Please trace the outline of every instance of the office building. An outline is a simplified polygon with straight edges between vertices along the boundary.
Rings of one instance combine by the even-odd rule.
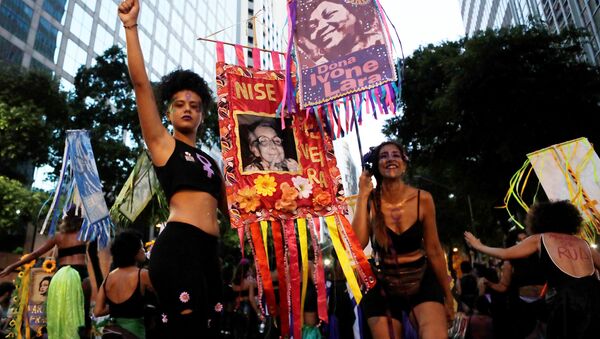
[[[71,89],[76,72],[81,65],[90,66],[96,57],[113,45],[125,46],[124,30],[117,14],[118,0],[0,0],[0,60],[30,68],[46,70],[58,76],[65,90]],[[207,36],[218,31],[212,38],[231,42],[240,43],[242,29],[237,24],[240,20],[241,7],[247,0],[148,0],[142,2],[138,30],[143,51],[151,80],[156,82],[163,75],[176,68],[192,69],[210,81],[215,78],[215,44],[195,40],[201,36]]]
[[[583,44],[586,60],[594,65],[600,64],[600,9],[600,0],[459,0],[466,35],[472,36],[475,32],[489,28],[496,28],[527,24],[533,19],[545,23],[550,30],[557,32],[568,26],[587,29],[591,37]]]

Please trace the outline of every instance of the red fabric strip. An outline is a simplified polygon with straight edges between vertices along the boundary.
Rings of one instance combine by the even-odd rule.
[[[353,231],[351,224],[344,215],[337,215],[338,223],[342,223],[342,228],[340,234],[345,240],[346,244],[350,246],[350,251],[358,264],[358,273],[363,285],[368,289],[370,289],[376,284],[376,278],[364,253],[361,245]]]
[[[244,55],[244,49],[242,45],[236,44],[235,47],[237,61],[237,65],[239,66],[246,67],[246,65]]]
[[[281,70],[280,54],[278,52],[272,51],[271,52],[271,56],[273,64],[274,70]]]
[[[257,48],[253,48],[252,50],[253,68],[256,70],[260,70],[261,68],[261,54],[259,49]]]
[[[278,276],[279,285],[280,305],[279,310],[281,325],[281,331],[282,335],[289,333],[289,315],[287,312],[288,308],[287,289],[287,283],[285,267],[285,257],[282,234],[281,231],[281,224],[277,221],[272,221],[271,226],[276,258],[276,265]]]
[[[221,42],[217,42],[216,44],[217,62],[225,62],[224,51],[224,44]]]
[[[236,230],[238,231],[238,235],[240,243],[240,247],[242,256],[243,259],[244,257],[244,227],[240,227]]]
[[[318,315],[319,319],[326,323],[328,322],[328,316],[327,295],[325,283],[325,275],[322,255],[322,251],[319,245],[319,238],[318,236],[320,225],[318,218],[306,218],[309,223],[309,228],[313,248],[315,255],[315,266],[314,279],[317,295]]]
[[[255,255],[255,263],[262,281],[268,310],[270,315],[276,316],[277,314],[276,301],[271,274],[268,265],[268,259],[265,251],[259,224],[258,222],[250,223],[251,238],[254,245]]]
[[[286,243],[288,246],[289,266],[290,280],[291,301],[293,325],[293,334],[294,338],[301,338],[301,330],[302,326],[300,313],[301,309],[301,297],[300,293],[301,289],[301,280],[299,264],[299,260],[296,235],[295,230],[294,220],[290,219],[285,221],[285,226]]]

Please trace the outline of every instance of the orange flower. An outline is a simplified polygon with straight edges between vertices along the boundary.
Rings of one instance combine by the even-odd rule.
[[[240,209],[244,210],[246,212],[252,212],[256,210],[260,205],[260,200],[254,187],[243,187],[238,193],[235,197],[235,200],[238,204]]]
[[[267,174],[265,175],[260,175],[254,179],[255,188],[257,193],[263,196],[272,196],[276,189],[276,185],[275,178]]]
[[[321,210],[326,207],[330,205],[332,200],[329,192],[320,189],[316,189],[318,190],[315,190],[313,200],[312,200],[315,210]]]
[[[278,200],[275,205],[275,208],[279,210],[291,212],[295,211],[297,209],[297,205],[296,200],[298,196],[298,191],[295,187],[291,187],[286,181],[280,185],[280,189],[282,193],[281,199]]]

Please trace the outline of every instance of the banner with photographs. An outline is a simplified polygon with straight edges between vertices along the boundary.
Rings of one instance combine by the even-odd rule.
[[[334,155],[332,142],[327,135],[322,135],[314,115],[298,114],[284,118],[276,117],[276,110],[282,98],[284,85],[284,73],[275,71],[252,71],[247,68],[219,63],[217,67],[217,81],[219,100],[219,120],[226,186],[232,226],[237,227],[257,221],[304,218],[308,215],[321,216],[344,213],[346,209],[340,175]]]
[[[353,94],[380,87],[397,79],[395,67],[379,9],[374,1],[360,0],[296,0],[295,10],[291,9],[295,17],[294,43],[298,65],[300,106],[303,108],[320,105]]]

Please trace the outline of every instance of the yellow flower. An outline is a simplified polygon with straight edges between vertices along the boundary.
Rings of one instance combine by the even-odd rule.
[[[272,196],[276,189],[276,185],[275,178],[267,174],[265,175],[260,175],[254,179],[254,184],[255,184],[254,188],[256,189],[257,193],[263,196]]]
[[[260,205],[260,200],[258,196],[257,197],[257,192],[255,187],[243,187],[238,193],[235,197],[235,200],[238,204],[240,209],[244,210],[246,212],[252,212],[256,210]]]
[[[45,260],[42,265],[43,270],[47,273],[53,273],[56,268],[56,261],[53,259],[49,258]]]

